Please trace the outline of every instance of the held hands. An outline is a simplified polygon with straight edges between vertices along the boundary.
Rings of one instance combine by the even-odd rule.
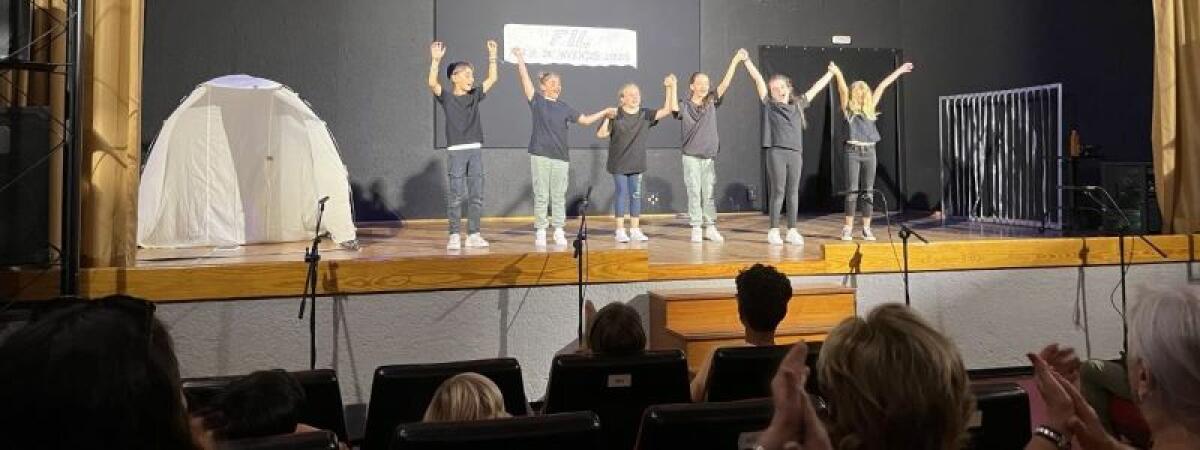
[[[740,48],[735,52],[734,59],[735,63],[746,61],[749,59],[749,55],[746,49]]]
[[[524,60],[524,53],[523,49],[519,47],[514,47],[511,52],[513,55],[518,61],[523,62]]]
[[[446,51],[446,47],[444,43],[440,41],[436,41],[430,44],[430,51],[432,59],[436,61],[440,61],[444,56]]]
[[[835,63],[831,61],[828,66],[828,71],[836,75],[842,75],[840,69]]]
[[[664,78],[664,86],[667,87],[673,87],[677,84],[677,79],[675,75],[673,74],[669,74],[668,76]]]
[[[498,45],[495,40],[486,40],[486,46],[488,53],[488,57],[492,60],[496,59],[497,55]]]
[[[613,107],[610,107],[603,110],[603,117],[607,119],[615,119],[617,115],[617,108]]]

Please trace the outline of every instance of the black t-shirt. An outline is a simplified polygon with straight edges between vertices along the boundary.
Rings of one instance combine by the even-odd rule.
[[[610,174],[632,174],[645,172],[647,164],[646,143],[650,128],[659,123],[655,119],[656,111],[646,108],[642,108],[635,114],[626,113],[623,109],[618,108],[617,117],[609,121],[609,128],[610,132],[607,165],[607,169]]]
[[[542,156],[565,161],[569,161],[568,124],[579,120],[580,114],[567,104],[559,100],[548,100],[540,93],[536,93],[529,102],[532,115],[532,126],[530,143],[528,149],[530,154]]]
[[[789,103],[781,103],[773,101],[769,96],[763,99],[763,125],[762,148],[778,147],[791,149],[797,151],[802,151],[802,130],[804,126],[804,111],[809,105],[809,100],[803,95],[793,96]]]
[[[445,118],[445,129],[447,146],[476,143],[483,144],[483,135],[480,121],[479,104],[485,97],[484,89],[477,87],[460,96],[455,96],[451,87],[443,87],[440,96],[434,97],[443,107]]]

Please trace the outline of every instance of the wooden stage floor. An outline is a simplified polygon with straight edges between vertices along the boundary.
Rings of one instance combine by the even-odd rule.
[[[818,275],[893,272],[900,270],[900,240],[896,235],[901,220],[929,240],[930,245],[910,240],[910,267],[915,271],[1077,266],[1117,264],[1116,237],[1064,237],[1050,230],[1045,233],[1026,227],[958,222],[947,226],[935,217],[892,217],[890,230],[885,220],[877,219],[874,228],[879,241],[840,241],[841,214],[803,217],[799,226],[807,241],[804,246],[766,244],[767,217],[754,213],[722,214],[719,224],[725,243],[691,243],[687,219],[673,216],[644,217],[643,227],[651,241],[618,245],[613,239],[613,219],[606,217],[589,217],[588,272],[590,283],[627,282],[734,277],[739,269],[756,262],[771,263],[790,275]],[[324,295],[569,284],[575,282],[577,269],[571,246],[535,248],[530,219],[485,219],[482,232],[492,245],[483,249],[445,250],[446,222],[434,220],[364,225],[359,229],[360,251],[345,250],[329,242],[322,244],[321,290]],[[296,296],[304,283],[303,243],[246,245],[238,248],[140,249],[134,267],[86,269],[81,276],[82,291],[90,297],[121,291],[163,301]],[[1169,255],[1165,260],[1140,243],[1130,245],[1134,263],[1196,261],[1195,235],[1161,235],[1152,238]],[[53,290],[58,276],[46,276],[46,271],[29,270],[0,275],[6,294],[32,298]],[[577,220],[568,221],[568,239],[573,238]]]

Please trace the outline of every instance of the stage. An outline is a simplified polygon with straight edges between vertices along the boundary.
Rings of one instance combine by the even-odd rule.
[[[1064,237],[1057,231],[1015,226],[960,222],[948,224],[933,216],[895,216],[875,221],[876,242],[840,241],[841,214],[802,217],[799,228],[807,240],[804,246],[766,244],[767,216],[755,213],[722,214],[719,224],[725,243],[691,243],[686,218],[673,216],[644,216],[642,224],[650,242],[619,244],[612,239],[613,223],[611,217],[589,217],[587,276],[589,283],[617,283],[672,280],[733,278],[741,268],[756,262],[771,263],[790,276],[900,272],[902,248],[897,234],[899,223],[905,223],[930,241],[927,245],[912,237],[909,248],[911,271],[932,271],[1113,265],[1118,262],[1116,237]],[[531,220],[527,218],[484,219],[483,234],[491,242],[490,248],[447,251],[444,220],[417,220],[400,223],[359,224],[360,251],[346,250],[326,241],[321,248],[320,293],[330,295],[575,284],[577,266],[570,246],[535,248]],[[304,242],[240,246],[235,248],[140,249],[134,267],[85,269],[81,275],[81,292],[90,297],[122,292],[163,302],[298,296],[304,284]],[[1187,235],[1163,235],[1150,237],[1168,256],[1164,259],[1132,237],[1125,244],[1134,264],[1194,261],[1199,253]],[[56,272],[30,269],[3,273],[5,295],[34,299],[47,297],[58,288]],[[574,217],[568,223],[568,238],[572,239],[578,222]]]

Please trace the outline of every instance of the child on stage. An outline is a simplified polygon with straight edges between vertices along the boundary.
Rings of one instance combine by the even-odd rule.
[[[641,107],[640,90],[636,84],[628,83],[619,90],[619,105],[613,118],[606,117],[596,134],[599,139],[609,138],[607,169],[613,177],[615,187],[614,206],[616,222],[615,240],[620,243],[634,241],[648,241],[647,237],[640,228],[641,192],[641,176],[646,170],[646,141],[649,129],[677,109],[676,78],[672,73],[664,79],[665,97],[663,108],[656,110]],[[627,234],[624,224],[627,213],[630,220],[630,228]]]
[[[561,76],[554,72],[543,72],[538,75],[540,93],[535,91],[525,63],[523,49],[515,48],[512,53],[516,58],[522,87],[529,104],[532,116],[532,127],[529,148],[534,207],[535,246],[545,247],[547,242],[546,229],[548,224],[554,226],[553,237],[556,246],[565,247],[567,242],[563,228],[565,221],[565,198],[568,185],[569,160],[568,124],[575,123],[586,126],[598,121],[608,113],[615,115],[615,107],[588,115],[582,115],[560,99],[562,88]],[[547,205],[550,211],[548,218]]]
[[[488,247],[488,242],[480,235],[480,222],[483,206],[483,189],[484,175],[481,150],[483,143],[483,135],[480,121],[479,104],[498,79],[497,68],[497,43],[490,39],[486,44],[488,55],[488,74],[480,87],[474,87],[473,67],[464,61],[451,62],[446,69],[446,76],[451,80],[451,89],[443,89],[438,78],[440,63],[447,49],[443,42],[433,42],[430,47],[432,61],[428,76],[428,85],[438,103],[442,105],[445,114],[446,152],[446,164],[449,183],[447,198],[449,229],[450,236],[446,248],[450,250],[459,250],[462,246],[460,231],[463,198],[468,198],[468,228],[467,247]]]

